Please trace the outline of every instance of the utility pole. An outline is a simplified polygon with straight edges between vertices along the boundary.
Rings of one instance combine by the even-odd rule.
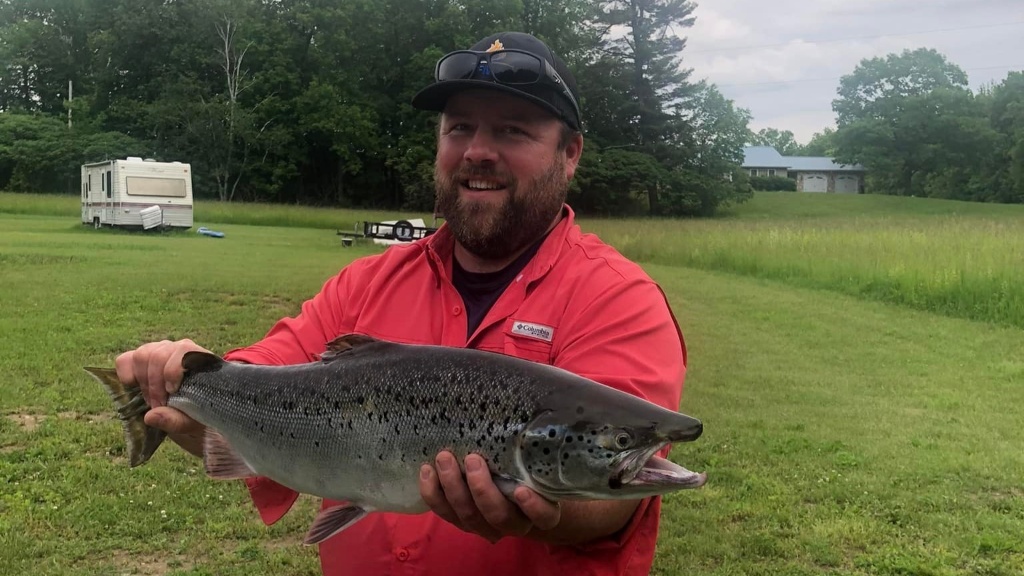
[[[73,80],[69,80],[68,85],[69,90],[68,107],[68,129],[70,130],[72,127],[72,108],[71,104],[73,99]]]

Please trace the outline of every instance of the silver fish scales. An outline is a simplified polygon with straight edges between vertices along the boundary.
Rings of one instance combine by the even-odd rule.
[[[551,366],[477,350],[391,343],[359,335],[345,335],[331,342],[321,361],[292,366],[261,366],[229,363],[210,353],[189,352],[184,359],[185,378],[167,403],[207,426],[203,463],[209,477],[224,479],[264,476],[297,491],[347,503],[322,511],[307,534],[306,543],[320,542],[374,511],[417,513],[426,511],[417,483],[418,468],[442,450],[451,450],[460,461],[473,452],[486,458],[496,484],[509,498],[517,486],[526,485],[549,499],[631,499],[702,486],[707,478],[654,455],[669,443],[695,440],[703,432],[700,421]],[[87,368],[109,391],[123,420],[131,465],[145,464],[163,440],[163,433],[141,423],[147,407],[137,388],[125,388],[111,370]]]

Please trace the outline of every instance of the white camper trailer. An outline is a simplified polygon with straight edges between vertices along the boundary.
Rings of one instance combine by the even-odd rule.
[[[193,196],[190,164],[177,162],[161,162],[129,156],[126,160],[112,160],[87,164],[81,166],[82,222],[97,227],[105,225],[148,228],[161,227],[189,228],[193,227]]]

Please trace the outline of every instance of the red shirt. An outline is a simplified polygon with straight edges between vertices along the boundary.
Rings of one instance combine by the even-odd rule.
[[[304,303],[300,315],[279,321],[263,340],[249,347],[231,351],[226,358],[257,364],[296,364],[315,360],[330,339],[352,331],[391,341],[478,348],[555,365],[674,410],[678,409],[685,372],[686,350],[681,334],[662,291],[638,266],[574,224],[574,213],[566,206],[565,214],[535,255],[494,304],[474,334],[468,335],[463,302],[450,280],[454,239],[445,225],[428,239],[392,247],[382,254],[359,259],[331,278],[314,298]],[[417,515],[374,513],[319,545],[324,575],[538,575],[647,575],[653,562],[660,512],[660,497],[643,500],[629,524],[617,536],[581,546],[555,546],[525,538],[505,538],[495,544],[462,531],[429,512]],[[298,494],[265,478],[248,480],[252,499],[268,525],[285,514]]]

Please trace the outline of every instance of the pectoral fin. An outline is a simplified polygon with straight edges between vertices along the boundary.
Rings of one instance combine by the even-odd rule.
[[[493,475],[492,479],[497,488],[498,488],[507,499],[514,501],[514,490],[523,483],[513,478],[507,476]]]
[[[357,522],[367,515],[372,510],[350,504],[331,507],[320,512],[311,526],[304,540],[304,544],[310,545],[320,543]]]

